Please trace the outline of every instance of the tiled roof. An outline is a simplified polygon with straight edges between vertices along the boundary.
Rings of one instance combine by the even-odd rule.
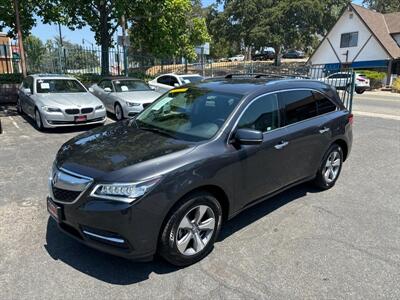
[[[392,33],[396,33],[400,32],[400,12],[396,13],[387,14],[383,14],[370,10],[358,5],[354,4],[350,4],[355,11],[365,23],[366,25],[371,31],[386,50],[393,58],[400,58],[400,48],[395,41],[391,35]]]

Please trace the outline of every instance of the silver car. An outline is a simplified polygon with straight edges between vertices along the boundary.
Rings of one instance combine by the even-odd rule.
[[[17,108],[19,113],[25,113],[34,119],[37,129],[71,126],[94,124],[104,124],[106,120],[106,111],[104,106],[101,101],[91,94],[77,79],[62,75],[32,75],[25,78],[19,89],[18,93]]]
[[[106,78],[88,89],[102,101],[108,111],[115,114],[117,120],[133,116],[141,112],[146,107],[149,105],[161,95],[160,93],[156,92],[143,81],[138,79],[124,77],[120,78],[114,78]]]

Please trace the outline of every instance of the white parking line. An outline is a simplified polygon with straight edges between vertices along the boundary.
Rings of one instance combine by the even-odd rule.
[[[16,128],[20,130],[20,127],[19,126],[15,121],[12,116],[8,116],[8,117]]]
[[[386,114],[378,113],[368,112],[356,111],[351,112],[355,115],[365,116],[369,117],[373,117],[387,119],[400,121],[400,116],[396,115]]]

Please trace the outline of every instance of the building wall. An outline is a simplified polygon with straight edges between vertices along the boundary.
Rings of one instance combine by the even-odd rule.
[[[372,61],[390,60],[389,56],[376,39],[372,36],[370,40],[371,33],[368,28],[364,25],[363,21],[358,17],[356,13],[347,11],[343,14],[328,35],[310,59],[310,64],[323,64],[346,63],[351,63],[356,58],[355,62],[368,61]],[[356,47],[340,48],[341,37],[342,33],[349,33],[351,32],[358,32],[358,42]],[[332,48],[329,44],[328,39],[329,39],[340,60],[336,57]],[[346,55],[342,55],[348,50],[348,61],[346,61]],[[361,48],[365,45],[364,49]]]
[[[0,34],[0,74],[9,73],[13,73],[12,56],[12,52],[10,40],[5,34]],[[7,53],[7,57],[6,58],[5,52]]]

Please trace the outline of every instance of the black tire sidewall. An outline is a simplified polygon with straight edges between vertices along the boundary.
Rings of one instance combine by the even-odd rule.
[[[329,148],[325,154],[317,174],[315,182],[318,187],[322,189],[328,189],[334,186],[339,177],[340,176],[343,164],[343,151],[341,147],[337,144],[332,144]],[[341,162],[338,173],[335,179],[331,182],[330,183],[326,182],[323,172],[327,160],[329,156],[333,151],[337,151],[338,152],[340,156]]]
[[[37,130],[42,131],[44,127],[43,128],[43,124],[42,120],[41,115],[38,109],[36,107],[34,114],[35,118],[34,119],[35,126]],[[40,122],[40,126],[38,126],[36,118],[37,117],[37,113],[39,113]]]
[[[124,119],[124,115],[123,113],[122,106],[118,103],[115,104],[115,110],[114,108],[115,114],[115,116],[118,121],[120,121]],[[116,111],[117,113],[117,108],[118,106],[121,112],[121,117],[119,120],[118,117]]]
[[[209,254],[212,251],[214,243],[218,236],[221,227],[222,217],[222,209],[217,199],[209,193],[196,193],[182,199],[176,206],[176,207],[168,217],[160,238],[159,245],[159,254],[170,263],[182,267],[190,265],[199,261]],[[192,209],[199,205],[207,205],[213,210],[216,220],[216,227],[210,240],[203,250],[194,255],[188,256],[181,254],[177,247],[176,238],[179,225],[183,217]]]

